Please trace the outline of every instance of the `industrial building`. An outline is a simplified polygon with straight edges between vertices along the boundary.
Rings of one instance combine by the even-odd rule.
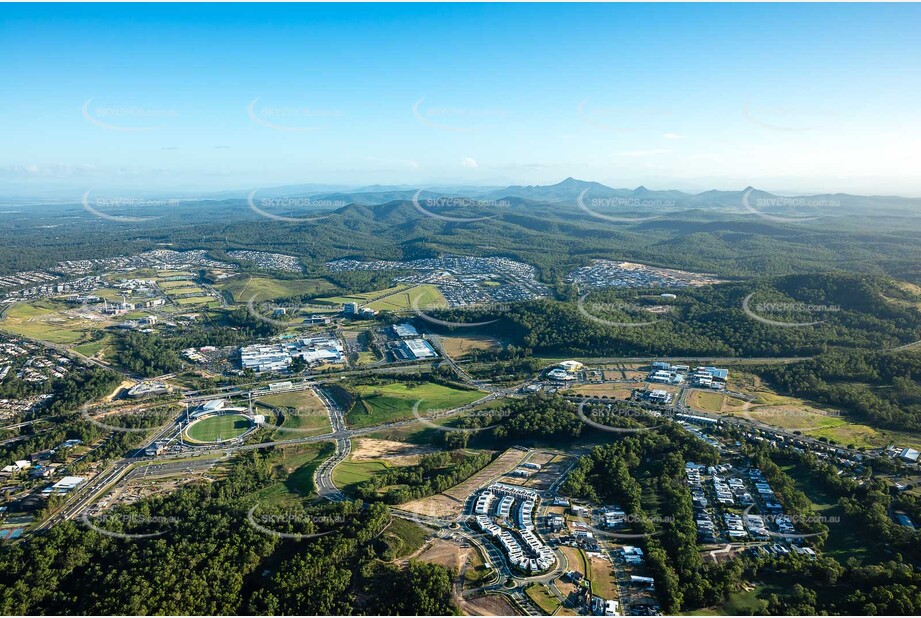
[[[419,360],[437,358],[438,354],[429,342],[423,339],[404,339],[398,346],[393,349],[394,354],[397,360]]]
[[[340,342],[332,337],[301,338],[295,341],[272,344],[259,344],[242,347],[240,351],[242,368],[260,372],[271,371],[278,372],[287,370],[294,358],[298,357],[302,359],[309,365],[324,363],[343,363],[343,348]]]
[[[395,324],[392,328],[396,336],[405,339],[415,338],[420,337],[420,334],[415,327],[408,323],[404,323],[400,324]]]

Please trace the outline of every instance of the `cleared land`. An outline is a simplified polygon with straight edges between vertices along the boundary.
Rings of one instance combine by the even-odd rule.
[[[410,286],[406,285],[398,285],[386,289],[363,293],[315,299],[319,303],[334,304],[339,305],[349,302],[355,302],[362,306],[377,310],[394,311],[401,311],[411,309],[413,299],[418,298],[418,307],[441,307],[446,306],[446,302],[435,286],[429,285]]]
[[[358,438],[353,441],[353,447],[351,457],[354,462],[366,461],[385,460],[392,466],[408,466],[417,464],[422,454],[436,452],[434,448],[413,445],[402,442],[369,438]]]
[[[368,305],[371,309],[382,311],[401,311],[411,309],[416,298],[419,308],[430,308],[447,306],[446,302],[438,289],[431,285],[420,285],[405,291],[397,293],[375,301]]]
[[[455,517],[461,514],[466,500],[470,494],[480,487],[500,478],[509,471],[513,469],[526,457],[526,453],[517,449],[509,449],[480,471],[465,481],[440,494],[406,503],[401,507],[405,510],[425,515],[443,517]]]
[[[590,384],[582,384],[575,386],[571,389],[574,394],[588,395],[594,397],[605,397],[619,399],[629,399],[632,389],[642,389],[645,385],[640,382],[633,382],[629,383],[612,383]]]
[[[486,350],[500,347],[500,342],[493,337],[472,335],[474,336],[444,336],[440,337],[441,344],[447,354],[454,358],[460,358],[475,350]]]
[[[496,616],[514,616],[520,614],[516,608],[505,596],[498,594],[491,594],[465,600],[465,605],[471,615]]]
[[[197,421],[188,427],[186,434],[191,440],[201,442],[213,442],[225,440],[237,437],[246,432],[251,427],[251,421],[243,415],[237,414],[226,414],[207,418]]]
[[[76,314],[74,309],[64,304],[43,300],[26,303],[17,303],[8,309],[0,325],[6,331],[29,338],[60,344],[73,344],[86,339],[90,331],[108,326],[108,322],[91,320]]]
[[[537,604],[545,615],[551,615],[555,613],[559,607],[560,603],[545,584],[534,583],[525,588],[525,592],[529,598]]]
[[[254,295],[260,300],[266,300],[308,295],[320,294],[336,289],[335,285],[324,279],[302,279],[290,280],[274,279],[266,277],[236,277],[216,286],[219,290],[230,292],[235,302],[246,302]]]
[[[462,406],[481,398],[485,395],[481,392],[453,388],[433,383],[394,382],[380,385],[356,385],[349,388],[358,395],[355,403],[345,416],[348,426],[358,428],[412,418],[414,405],[421,400],[420,414],[424,415],[427,410],[438,409],[450,409]]]
[[[839,413],[818,408],[801,399],[761,393],[752,405],[733,408],[723,402],[720,412],[788,431],[797,431],[808,437],[817,438],[825,438],[840,444],[872,448],[886,445],[889,439],[885,432],[881,432],[866,425],[852,423]]]
[[[591,568],[591,573],[592,593],[606,599],[615,599],[619,598],[618,588],[616,582],[616,577],[613,570],[613,566],[610,561],[596,556],[589,557]]]

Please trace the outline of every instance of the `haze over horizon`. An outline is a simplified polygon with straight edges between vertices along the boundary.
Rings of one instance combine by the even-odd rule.
[[[0,106],[0,195],[79,199],[86,190],[195,194],[312,183],[358,188],[371,185],[440,186],[553,185],[570,176],[613,187],[696,192],[754,187],[779,194],[843,193],[921,197],[921,111],[905,102],[919,99],[921,44],[915,34],[921,11],[919,6],[778,6],[596,5],[580,7],[504,5],[354,6],[37,6],[5,6],[0,19],[0,54],[18,60],[0,68],[6,94]]]

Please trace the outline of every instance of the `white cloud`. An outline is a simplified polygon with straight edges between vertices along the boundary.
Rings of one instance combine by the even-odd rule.
[[[666,133],[662,136],[666,139],[684,139],[685,137],[686,136],[680,134],[674,133]]]
[[[461,161],[461,165],[466,168],[474,169],[479,167],[477,161],[470,157],[466,157]]]

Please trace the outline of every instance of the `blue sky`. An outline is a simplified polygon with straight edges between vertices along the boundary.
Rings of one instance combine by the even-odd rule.
[[[571,175],[622,187],[730,189],[751,185],[780,192],[829,191],[921,195],[921,36],[921,6],[901,5],[239,5],[0,5],[0,193],[79,195],[90,187],[160,192],[200,192],[291,184],[551,184]]]

